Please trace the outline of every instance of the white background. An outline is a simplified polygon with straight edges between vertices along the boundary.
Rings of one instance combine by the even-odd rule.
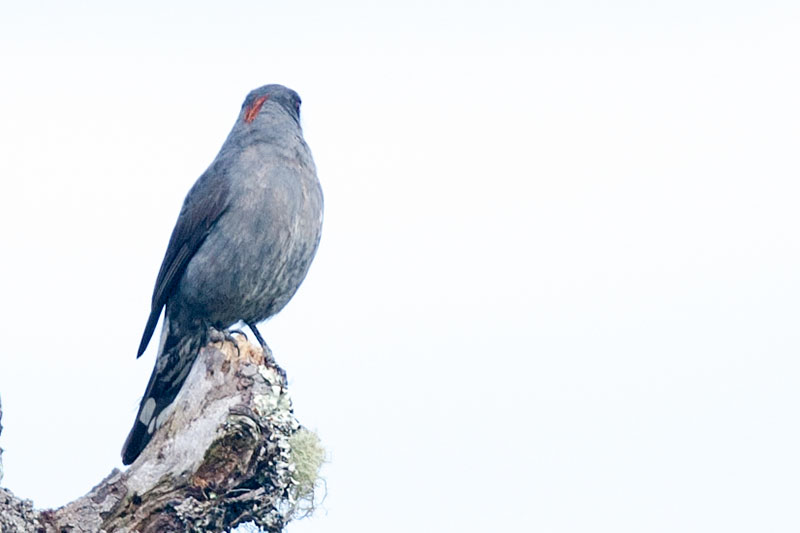
[[[315,518],[293,524],[289,531],[453,531],[622,532],[799,531],[800,365],[800,150],[800,8],[796,2],[681,1],[657,2],[262,2],[137,2],[124,9],[107,2],[4,2],[0,8],[0,229],[2,233],[0,383],[3,407],[4,485],[42,507],[59,505],[83,494],[114,467],[153,364],[155,345],[139,360],[134,359],[158,268],[184,194],[217,153],[248,91],[265,83],[282,82],[302,94],[305,135],[315,156],[327,203],[322,244],[306,282],[287,309],[261,329],[289,376],[297,415],[320,435],[328,449],[327,499]]]

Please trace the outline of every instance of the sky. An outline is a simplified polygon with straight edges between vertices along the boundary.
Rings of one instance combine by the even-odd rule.
[[[4,486],[41,507],[57,506],[83,495],[115,466],[154,361],[155,345],[135,360],[158,268],[183,197],[217,152],[250,89],[279,82],[301,93],[304,135],[314,155],[327,204],[321,246],[306,281],[288,307],[260,329],[289,378],[296,414],[325,444],[327,497],[315,516],[289,525],[288,532],[333,531],[742,532],[799,530],[800,276],[800,98],[800,6],[794,2],[695,1],[429,2],[143,2],[122,6],[104,2],[5,2],[0,5],[0,65],[1,295],[0,395],[3,407]]]

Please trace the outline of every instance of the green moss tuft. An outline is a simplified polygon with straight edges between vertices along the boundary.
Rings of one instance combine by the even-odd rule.
[[[325,451],[318,436],[308,429],[301,427],[289,438],[291,458],[294,468],[292,475],[293,485],[290,489],[294,506],[292,514],[294,518],[300,518],[311,514],[315,508],[315,490],[319,482],[323,481],[319,476],[320,469],[325,460]]]

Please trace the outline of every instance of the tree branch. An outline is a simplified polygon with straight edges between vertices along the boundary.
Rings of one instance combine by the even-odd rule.
[[[85,496],[54,510],[36,511],[29,500],[21,500],[5,489],[0,489],[0,532],[139,532],[222,532],[249,521],[270,532],[279,532],[288,521],[312,509],[318,471],[324,459],[324,451],[315,435],[301,426],[294,416],[288,392],[274,368],[265,367],[261,349],[241,341],[239,353],[232,343],[211,344],[202,349],[166,420],[137,460],[124,472],[115,469]]]

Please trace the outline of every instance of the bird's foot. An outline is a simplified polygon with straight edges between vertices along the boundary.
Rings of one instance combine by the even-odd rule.
[[[222,334],[226,335],[226,340],[230,340],[231,342],[238,343],[233,336],[234,334],[242,336],[244,340],[250,342],[246,334],[243,330],[239,329],[231,329],[229,330],[224,330]]]
[[[287,379],[287,375],[284,369],[277,364],[273,359],[265,361],[265,365],[268,367],[273,368],[281,379],[281,389],[285,388],[288,383]]]
[[[263,351],[264,357],[264,362],[265,366],[272,368],[277,372],[282,381],[282,386],[287,385],[287,376],[285,370],[278,365],[273,355],[272,351],[264,340],[254,323],[246,323],[258,341]]]
[[[237,329],[233,330],[226,330],[228,329],[219,330],[213,327],[209,327],[209,341],[215,343],[219,342],[222,343],[229,342],[235,347],[237,356],[238,358],[241,353],[239,342],[234,335],[235,334],[242,335],[246,341],[247,339],[246,334],[242,331]]]
[[[270,348],[264,343],[261,347],[263,351],[264,357],[264,364],[266,367],[274,369],[280,378],[281,380],[281,389],[287,385],[287,377],[286,373],[284,369],[278,365],[274,357]]]

